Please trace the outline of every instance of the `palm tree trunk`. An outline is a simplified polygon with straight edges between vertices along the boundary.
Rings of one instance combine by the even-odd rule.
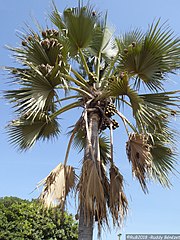
[[[89,133],[92,146],[92,147],[94,158],[97,162],[99,158],[99,118],[98,114],[94,113],[91,113],[89,116]],[[92,240],[93,238],[93,224],[94,220],[92,216],[90,220],[87,225],[85,222],[83,207],[82,205],[80,209],[79,223],[79,227],[78,240]],[[87,147],[86,146],[84,156],[84,161],[88,157],[92,155],[89,152],[89,148]]]
[[[93,238],[93,218],[91,218],[88,224],[88,226],[84,221],[84,212],[82,207],[80,210],[79,223],[78,236],[78,240],[92,240]]]

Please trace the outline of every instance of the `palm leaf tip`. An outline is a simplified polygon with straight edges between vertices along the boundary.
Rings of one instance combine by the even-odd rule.
[[[128,158],[132,165],[132,170],[133,174],[139,181],[142,188],[142,189],[145,193],[148,192],[146,181],[151,176],[152,170],[152,157],[151,152],[152,146],[149,142],[149,137],[150,136],[142,134],[133,133],[129,134],[129,139],[127,143],[126,148]]]
[[[151,151],[153,159],[152,160],[152,174],[154,179],[160,183],[163,187],[168,187],[169,189],[172,185],[169,178],[169,175],[177,173],[176,167],[177,165],[177,160],[176,162],[177,155],[176,148],[172,144],[168,144],[166,140],[165,142],[164,136],[158,135],[159,136],[154,136],[154,145]]]
[[[30,119],[23,117],[19,119],[12,121],[7,127],[7,131],[9,135],[9,140],[12,144],[16,146],[21,150],[26,150],[32,147],[36,141],[41,139],[43,140],[48,139],[46,140],[53,138],[53,137],[57,137],[60,132],[59,127],[57,120],[49,120],[44,115],[44,118],[37,118],[37,117],[32,120],[32,118]]]
[[[42,192],[40,196],[40,199],[44,204],[47,208],[58,205],[62,208],[60,209],[64,209],[67,197],[71,190],[74,189],[76,182],[77,177],[76,176],[74,168],[71,166],[66,166],[60,163],[56,168],[52,170],[48,176],[38,184],[38,187],[43,185],[44,187]]]

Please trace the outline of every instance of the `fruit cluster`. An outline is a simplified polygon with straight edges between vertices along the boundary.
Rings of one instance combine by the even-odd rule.
[[[58,41],[57,39],[52,38],[48,39],[50,38],[47,38],[41,41],[41,45],[45,50],[49,50],[50,47],[54,47],[58,46],[61,47],[61,45]]]
[[[110,128],[110,124],[112,124],[112,126],[113,130],[114,130],[119,127],[119,126],[118,122],[114,119],[109,119],[109,122],[108,119],[104,119],[102,124],[101,129],[102,131],[106,129],[107,128],[111,129]]]
[[[42,37],[44,38],[57,37],[59,35],[59,31],[58,31],[54,29],[50,30],[52,29],[47,29],[46,31],[42,31]]]
[[[42,31],[42,33],[41,33],[43,38],[41,42],[41,38],[38,35],[34,34],[34,36],[29,35],[26,39],[22,41],[22,45],[25,46],[27,46],[29,41],[30,42],[34,40],[32,39],[35,39],[39,41],[40,41],[41,45],[46,49],[49,49],[51,47],[57,46],[59,43],[57,39],[58,35],[59,35],[59,31],[58,31],[54,29],[50,30],[52,29],[47,29],[46,31]]]
[[[110,124],[112,124],[112,126],[113,130],[114,130],[119,127],[119,126],[118,122],[114,119],[110,118],[114,115],[115,115],[116,111],[116,107],[113,105],[115,104],[109,103],[108,104],[104,109],[104,113],[106,117],[104,117],[102,122],[101,129],[101,130],[105,130],[107,128],[111,129],[110,128]]]
[[[106,108],[105,109],[105,115],[109,118],[111,117],[115,114],[116,110],[116,106],[115,108],[114,104],[108,104]]]
[[[114,119],[111,120],[113,130],[114,130],[119,127],[119,123]]]
[[[49,73],[50,73],[53,67],[48,64],[44,65],[46,64],[41,64],[40,66],[39,64],[39,69],[44,76],[45,76]]]
[[[30,35],[26,38],[26,39],[21,42],[22,44],[22,46],[28,46],[28,43],[32,42],[34,39],[39,40],[40,40],[39,36],[36,34],[32,35],[34,36]]]

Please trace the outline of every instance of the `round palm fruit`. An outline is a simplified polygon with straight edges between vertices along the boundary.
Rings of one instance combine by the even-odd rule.
[[[33,39],[33,37],[32,36],[28,36],[27,40],[31,42]]]
[[[36,34],[34,34],[33,38],[37,40],[40,40],[39,36]]]
[[[51,29],[47,29],[46,31],[48,35],[51,35],[53,33]]]
[[[27,42],[26,41],[22,41],[22,46],[27,46]]]
[[[105,130],[107,127],[107,126],[103,124],[101,127],[101,130]]]
[[[132,47],[135,47],[136,46],[136,42],[132,42]]]
[[[47,36],[47,32],[46,31],[42,31],[41,35],[42,33],[42,37],[46,38]]]
[[[109,83],[114,82],[114,78],[110,78],[108,79]]]
[[[119,126],[118,122],[114,119],[112,119],[113,128],[114,130],[119,127]]]
[[[52,31],[54,36],[58,36],[59,33],[60,32],[54,29]]]
[[[50,40],[50,46],[53,47],[54,47],[55,43],[54,39],[52,37]]]
[[[46,48],[49,48],[50,43],[49,39],[46,38],[46,39],[41,42],[41,45]]]
[[[120,75],[120,79],[122,80],[125,75],[124,72],[121,72]]]
[[[92,13],[92,16],[96,16],[96,12],[94,10]]]
[[[171,111],[171,116],[174,116],[178,113],[174,110]]]
[[[127,54],[128,53],[128,49],[124,49],[124,53]]]
[[[39,69],[43,75],[46,75],[48,71],[47,66],[43,64],[42,63],[39,67]]]

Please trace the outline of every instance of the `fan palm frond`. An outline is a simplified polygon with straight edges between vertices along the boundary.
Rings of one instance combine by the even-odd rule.
[[[130,31],[121,36],[122,37],[116,38],[116,40],[117,46],[119,50],[119,53],[122,55],[127,53],[128,49],[130,49],[132,47],[132,43],[133,44],[135,48],[135,45],[137,45],[141,44],[142,40],[143,40],[144,34],[141,30],[137,28],[138,29],[136,29],[132,31]]]
[[[106,89],[104,94],[108,95],[116,99],[116,101],[120,102],[120,98],[119,97],[127,95],[129,99],[133,110],[134,115],[139,108],[140,110],[140,105],[143,101],[143,99],[139,97],[137,92],[130,87],[128,80],[128,75],[125,73],[123,73],[123,77],[113,77],[109,80],[109,84],[107,88],[108,89],[106,93]]]
[[[105,18],[100,22],[95,25],[94,30],[92,41],[90,45],[90,49],[92,50],[92,54],[98,57],[101,55],[99,54],[103,54],[105,57],[110,58],[114,57],[117,53],[118,50],[117,49],[115,46],[115,42],[113,39],[113,32],[109,27],[108,29],[106,21],[107,19],[107,15],[105,15]]]
[[[57,8],[54,2],[53,3],[53,9],[51,13],[49,15],[51,21],[57,28],[58,26],[58,29],[62,31],[63,29],[65,32],[66,28],[66,27],[63,21],[62,17]]]
[[[102,161],[105,165],[109,162],[110,158],[111,149],[110,145],[110,141],[109,137],[104,134],[101,134],[99,137],[99,141],[100,153],[100,157]]]
[[[179,91],[163,92],[152,94],[143,94],[139,95],[142,99],[143,97],[144,102],[146,105],[155,109],[159,112],[168,113],[173,111],[173,107],[177,107],[180,100],[180,96],[179,95],[180,91],[178,90]]]
[[[148,32],[144,35],[140,42],[135,42],[130,44],[128,48],[121,56],[119,65],[120,66],[116,68],[120,71],[126,71],[133,76],[137,76],[137,80],[136,83],[140,84],[140,79],[144,82],[150,90],[157,90],[162,88],[163,84],[162,80],[163,80],[166,73],[171,72],[179,68],[179,64],[180,60],[179,58],[180,48],[179,49],[180,40],[174,37],[172,31],[168,27],[163,24],[159,27],[160,21],[156,21],[158,22],[152,24]]]
[[[19,84],[20,88],[21,89],[13,90],[9,90],[5,92],[5,97],[15,104],[15,106],[19,112],[24,113],[22,114],[27,114],[31,113],[33,115],[39,114],[41,111],[41,113],[45,111],[52,111],[52,113],[55,109],[55,106],[53,102],[53,100],[56,95],[56,93],[54,89],[53,83],[48,76],[44,76],[40,70],[31,66],[31,69],[25,70],[13,69],[12,72],[14,72],[17,79],[13,82]],[[47,70],[47,72],[51,73],[52,68],[49,66],[45,66],[44,64],[43,68]]]
[[[139,95],[139,97],[143,99],[143,101],[140,105],[140,109],[135,113],[135,117],[137,125],[140,131],[148,132],[150,128],[154,131],[155,130],[156,131],[161,128],[163,123],[165,124],[169,117],[170,116],[174,116],[180,113],[176,110],[179,105],[178,103],[179,101],[179,91],[173,91],[171,92],[164,92],[153,94],[147,94]],[[167,125],[165,129],[164,127],[164,131],[169,129]]]
[[[26,150],[34,145],[35,142],[40,139],[44,139],[43,140],[52,138],[53,137],[57,137],[60,131],[58,122],[54,119],[55,120],[50,120],[48,116],[44,115],[43,117],[38,118],[37,116],[32,120],[32,116],[29,120],[29,118],[21,117],[20,119],[12,121],[7,127],[9,127],[7,131],[9,135],[11,143],[16,146],[21,150]]]
[[[162,118],[160,115],[159,119],[154,127],[149,126],[148,130],[152,137],[151,138],[152,150],[151,148],[152,162],[152,177],[162,185],[165,187],[170,187],[171,183],[169,179],[169,174],[171,173],[175,173],[176,171],[175,167],[177,163],[176,160],[177,154],[175,146],[175,137],[177,134],[176,130],[171,129],[169,125],[169,120],[166,118]]]
[[[47,207],[56,206],[58,205],[63,211],[66,201],[66,199],[71,190],[75,188],[77,177],[74,168],[71,166],[66,166],[60,163],[56,168],[51,171],[49,175],[38,184],[38,188],[39,187],[43,185],[44,187],[41,194],[39,198],[44,204]]]
[[[169,174],[171,173],[175,173],[176,172],[175,165],[177,164],[176,159],[176,150],[174,149],[166,143],[165,143],[154,137],[154,141],[155,141],[154,145],[151,151],[152,157],[152,174],[153,178],[157,181],[159,181],[160,184],[165,187],[170,187],[171,185],[171,183],[169,178]]]
[[[14,53],[14,57],[19,61],[26,65],[26,63],[35,65],[35,66],[50,64],[48,65],[54,66],[57,62],[61,68],[62,70],[65,65],[67,69],[68,68],[67,64],[68,52],[69,48],[66,40],[62,37],[58,30],[52,29],[47,29],[43,31],[42,31],[39,36],[38,34],[33,32],[33,30],[30,30],[30,35],[24,35],[19,37],[23,39],[22,44],[22,46],[17,48],[7,47],[8,49]]]
[[[72,8],[68,8],[63,12],[63,16],[64,22],[66,26],[67,31],[67,35],[73,47],[77,52],[79,48],[81,49],[87,47],[92,39],[94,27],[94,25],[96,21],[96,17],[93,16],[93,8],[90,6],[78,6],[80,7]]]

